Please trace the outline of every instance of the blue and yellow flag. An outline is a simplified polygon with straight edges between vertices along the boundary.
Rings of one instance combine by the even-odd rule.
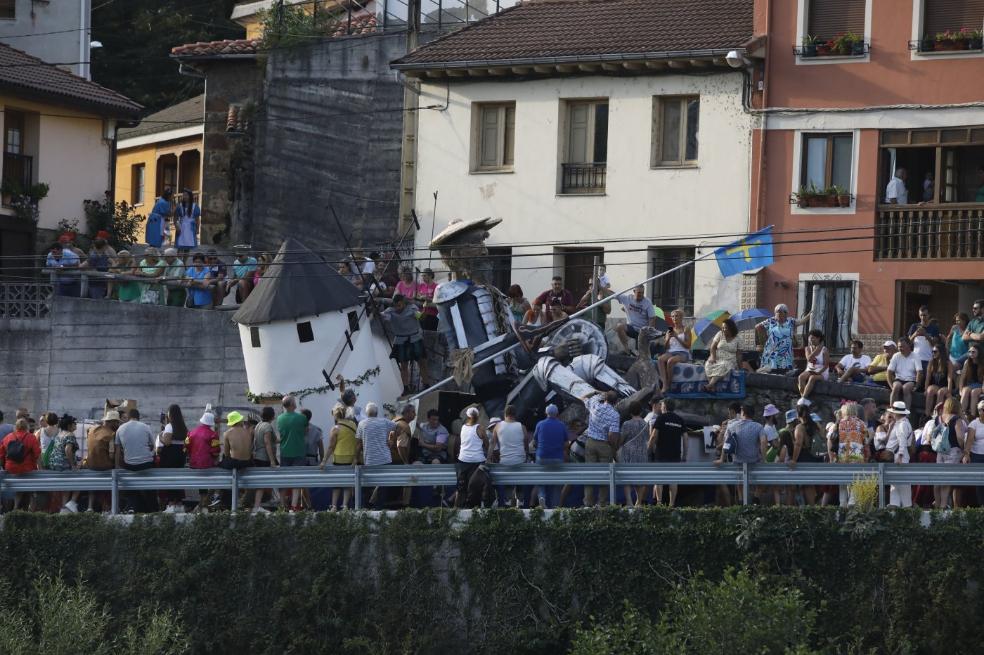
[[[748,270],[770,265],[774,262],[773,248],[772,225],[755,233],[749,235],[730,244],[717,249],[715,255],[722,276],[726,277],[738,274]]]

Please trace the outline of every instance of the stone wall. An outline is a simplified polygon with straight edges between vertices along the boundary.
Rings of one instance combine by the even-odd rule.
[[[230,321],[230,313],[58,297],[50,302],[50,313],[43,319],[0,319],[0,369],[4,378],[0,390],[0,409],[12,417],[15,409],[23,406],[35,413],[47,410],[70,413],[79,417],[94,417],[102,410],[106,398],[133,398],[146,417],[154,417],[172,401],[181,405],[189,422],[198,417],[206,403],[229,408],[248,406],[245,396],[247,384],[237,327]]]
[[[309,248],[344,254],[344,241],[328,208],[331,204],[340,219],[344,231],[355,247],[369,247],[395,239],[399,216],[403,87],[388,63],[405,53],[405,34],[397,33],[329,39],[310,45],[271,53],[267,65],[263,119],[257,123],[256,165],[253,220],[251,226],[244,226],[244,239],[261,248],[275,248],[287,234],[303,239]]]

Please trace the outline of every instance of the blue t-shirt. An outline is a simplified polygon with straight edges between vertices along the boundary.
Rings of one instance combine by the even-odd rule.
[[[538,422],[534,431],[534,439],[537,445],[536,450],[536,460],[549,459],[563,460],[564,452],[567,436],[567,427],[563,422],[555,418],[547,418]]]
[[[204,289],[197,287],[190,288],[192,303],[195,307],[209,305],[212,301],[212,294],[210,289]],[[196,281],[202,281],[207,279],[210,273],[209,269],[205,267],[198,269],[192,266],[187,268],[186,273],[186,277]]]

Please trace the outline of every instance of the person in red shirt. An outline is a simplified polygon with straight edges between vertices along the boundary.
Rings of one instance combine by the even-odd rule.
[[[0,444],[0,463],[7,474],[22,474],[37,470],[41,455],[40,440],[30,432],[27,420],[20,417],[16,422],[14,431],[4,437]],[[16,441],[22,442],[22,457],[14,458],[10,456],[10,447]],[[19,509],[24,494],[19,492],[15,494],[14,509]],[[30,498],[30,494],[26,495]]]
[[[209,405],[200,420],[198,426],[189,432],[186,441],[186,448],[188,455],[189,467],[193,469],[203,469],[215,467],[220,450],[220,443],[219,436],[215,429],[215,417]],[[209,500],[208,490],[199,489],[200,497],[198,511],[206,513]]]

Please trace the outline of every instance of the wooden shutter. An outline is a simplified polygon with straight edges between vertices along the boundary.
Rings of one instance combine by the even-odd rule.
[[[949,30],[959,30],[964,27],[975,29],[981,29],[984,24],[984,0],[924,0],[925,4],[924,25],[924,35],[929,36]]]
[[[481,147],[480,151],[479,166],[483,168],[493,168],[500,165],[498,148],[499,138],[499,106],[483,106],[481,113],[481,134],[480,141]]]
[[[830,39],[844,33],[852,32],[863,37],[865,29],[865,0],[808,0],[809,6],[808,34],[826,39]]]
[[[568,163],[584,163],[589,161],[588,157],[590,105],[584,103],[578,103],[569,105],[569,136]]]

